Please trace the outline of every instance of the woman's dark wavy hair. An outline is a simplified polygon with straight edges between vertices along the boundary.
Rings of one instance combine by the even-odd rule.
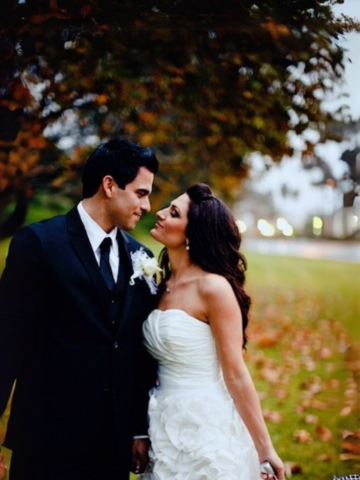
[[[189,253],[191,260],[207,272],[219,274],[228,280],[234,292],[242,313],[243,325],[243,348],[245,348],[247,341],[246,329],[248,324],[248,314],[252,300],[244,291],[245,273],[247,266],[245,256],[239,251],[241,243],[241,236],[234,218],[229,208],[219,199],[214,196],[208,185],[204,184],[195,184],[188,189],[187,193],[190,198],[190,203],[188,215],[188,223],[185,234],[188,239],[190,248]],[[164,272],[164,284],[170,275],[170,269],[169,260],[166,249],[162,250],[160,258],[160,264]]]

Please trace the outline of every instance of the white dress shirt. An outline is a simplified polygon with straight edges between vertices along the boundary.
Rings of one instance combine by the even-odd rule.
[[[117,227],[114,228],[107,234],[91,217],[86,211],[81,201],[77,207],[80,218],[84,226],[98,264],[100,265],[100,246],[103,240],[108,237],[110,238],[112,242],[110,250],[110,255],[109,259],[111,268],[115,282],[117,282],[119,266],[119,248],[117,240]]]

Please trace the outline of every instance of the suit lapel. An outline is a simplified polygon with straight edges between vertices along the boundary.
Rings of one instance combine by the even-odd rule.
[[[123,290],[123,304],[121,318],[119,319],[118,326],[116,334],[118,334],[120,331],[128,314],[131,303],[133,296],[133,288],[130,284],[130,278],[133,273],[133,268],[132,264],[131,255],[130,242],[121,230],[119,230],[117,238],[118,238],[120,261],[124,263],[120,268],[124,268],[126,273],[123,277],[125,284]],[[118,284],[116,288],[120,287]]]
[[[97,262],[89,240],[87,236],[85,228],[79,216],[77,209],[76,208],[67,213],[67,225],[70,236],[70,242],[73,248],[84,268],[87,272],[94,286],[96,292],[107,316],[110,316],[108,305],[109,301],[108,300],[109,292],[103,279]]]

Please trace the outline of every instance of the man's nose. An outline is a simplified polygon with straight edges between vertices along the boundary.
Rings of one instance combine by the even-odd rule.
[[[142,211],[146,212],[150,212],[151,208],[150,200],[149,197],[144,197],[142,200],[141,207]]]

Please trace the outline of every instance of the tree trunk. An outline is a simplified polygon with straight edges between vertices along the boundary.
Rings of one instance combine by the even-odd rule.
[[[17,196],[16,205],[14,210],[10,214],[0,225],[0,240],[2,240],[13,235],[16,231],[16,230],[22,226],[25,220],[26,216],[28,210],[29,200],[23,192],[19,192]]]

